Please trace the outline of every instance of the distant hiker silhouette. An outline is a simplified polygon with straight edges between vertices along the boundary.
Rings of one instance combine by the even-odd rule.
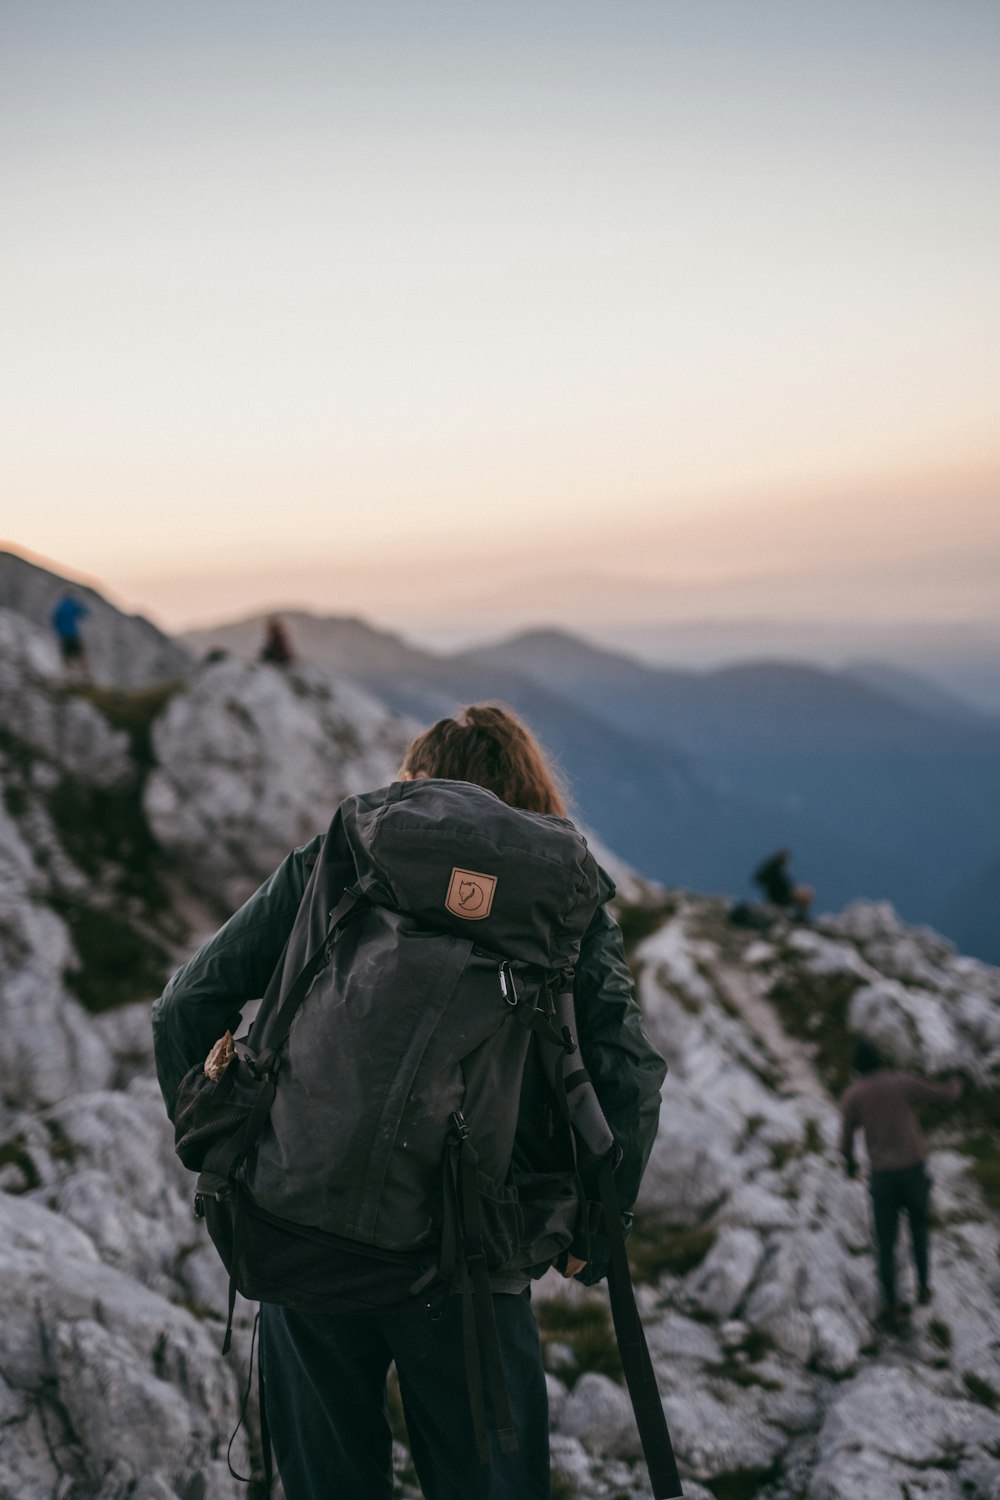
[[[272,617],[267,623],[265,637],[260,653],[259,660],[280,666],[289,666],[294,663],[295,657],[286,625],[277,617]]]
[[[857,1042],[854,1063],[859,1077],[846,1089],[841,1102],[842,1127],[841,1148],[847,1173],[852,1178],[857,1170],[854,1154],[854,1137],[859,1128],[863,1130],[871,1170],[870,1185],[884,1320],[891,1328],[900,1324],[906,1311],[897,1301],[895,1252],[900,1214],[905,1213],[909,1222],[912,1250],[918,1281],[918,1301],[923,1305],[931,1301],[928,1204],[931,1183],[926,1169],[924,1145],[914,1107],[929,1102],[955,1102],[963,1089],[958,1077],[942,1084],[886,1068],[876,1047],[865,1038]]]
[[[794,918],[804,921],[808,920],[810,906],[815,893],[811,887],[795,884],[792,880],[788,868],[791,857],[789,849],[779,849],[767,858],[754,872],[752,879],[762,890],[767,901],[780,908],[788,910]]]
[[[80,633],[80,622],[90,614],[90,609],[72,592],[66,592],[52,610],[51,623],[58,640],[62,662],[68,671],[89,673],[89,660],[85,644]]]

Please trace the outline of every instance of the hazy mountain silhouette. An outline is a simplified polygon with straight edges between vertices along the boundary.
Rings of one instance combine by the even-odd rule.
[[[906,895],[900,886],[889,891],[911,918],[933,921],[941,911],[944,892],[962,875],[986,865],[1000,847],[1000,724],[961,705],[949,710],[947,697],[928,684],[926,706],[920,710],[847,672],[835,672],[790,662],[749,663],[704,673],[654,669],[555,631],[529,632],[466,657],[496,670],[509,662],[537,680],[558,681],[562,693],[584,703],[617,729],[688,753],[723,779],[736,797],[751,798],[799,815],[807,825],[904,861],[909,868]],[[872,894],[874,869],[861,859],[854,875],[857,890]],[[819,865],[801,868],[802,875],[824,886],[826,871]],[[986,938],[965,934],[966,941],[979,953]],[[912,677],[908,677],[907,692],[917,691]]]
[[[912,674],[867,663],[857,674],[780,661],[751,662],[705,672],[657,668],[560,630],[534,630],[484,647],[447,656],[424,651],[360,621],[286,616],[307,653],[352,675],[391,705],[425,722],[473,698],[500,697],[525,714],[571,776],[582,816],[624,859],[659,880],[748,895],[748,874],[767,850],[782,844],[793,848],[797,876],[816,885],[820,906],[835,906],[855,895],[890,898],[908,918],[946,925],[963,912],[962,945],[976,953],[992,951],[995,918],[966,896],[952,896],[1000,851],[1000,724]],[[254,650],[263,629],[258,618],[213,633],[235,649]]]
[[[761,667],[720,674],[660,671],[557,630],[530,633],[492,647],[448,656],[420,650],[391,634],[369,629],[355,619],[326,619],[290,612],[283,615],[299,648],[322,664],[344,670],[385,702],[423,723],[450,712],[461,702],[490,697],[503,699],[525,715],[570,777],[581,816],[621,857],[654,879],[749,895],[749,873],[770,849],[782,843],[794,848],[797,872],[818,885],[821,905],[834,906],[859,894],[891,898],[905,911],[929,917],[925,874],[888,838],[871,834],[863,818],[829,819],[822,808],[798,802],[784,779],[765,784],[741,766],[741,746],[752,759],[756,742],[774,731],[768,720],[782,694],[792,694],[781,721],[792,723],[809,711],[837,721],[836,677],[806,669]],[[213,644],[253,655],[262,637],[264,619],[257,617],[187,638],[201,648]],[[908,711],[863,684],[846,684],[839,691],[861,693],[871,722],[875,705],[893,724]],[[716,704],[702,692],[707,681],[719,674],[725,688]],[[720,736],[732,746],[731,760],[715,754]],[[866,732],[863,712],[850,743]],[[798,737],[813,735],[808,725],[797,725]],[[816,733],[821,746],[828,737],[825,727]]]

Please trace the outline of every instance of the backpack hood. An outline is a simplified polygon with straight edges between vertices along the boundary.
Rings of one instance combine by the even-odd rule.
[[[395,782],[375,792],[347,799],[338,810],[342,829],[353,856],[359,890],[369,898],[411,916],[427,927],[467,937],[486,950],[550,968],[574,964],[585,932],[608,884],[577,828],[567,818],[512,808],[491,792],[473,783],[424,778],[408,782]]]

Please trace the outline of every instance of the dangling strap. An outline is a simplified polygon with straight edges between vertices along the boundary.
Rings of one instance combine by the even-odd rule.
[[[234,1200],[233,1219],[233,1230],[228,1295],[228,1314],[222,1349],[223,1355],[227,1355],[231,1347],[238,1279],[239,1258],[242,1251],[242,1243],[244,1216],[241,1197],[237,1188]]]
[[[230,1473],[238,1482],[251,1485],[251,1495],[256,1493],[259,1500],[268,1500],[273,1486],[273,1462],[264,1395],[264,1381],[261,1351],[258,1347],[258,1337],[260,1317],[259,1311],[253,1326],[246,1386],[242,1398],[238,1423],[229,1440],[226,1457]],[[260,1491],[251,1476],[243,1476],[234,1468],[232,1460],[232,1449],[238,1435],[246,1420],[250,1393],[252,1385],[255,1349],[257,1352],[258,1390],[262,1453],[263,1487]]]
[[[481,1362],[485,1365],[499,1448],[504,1452],[517,1451],[518,1444],[502,1360],[484,1246],[478,1180],[478,1160],[461,1113],[456,1110],[448,1146],[445,1187],[445,1220],[442,1236],[441,1275],[449,1274],[458,1260],[461,1284],[465,1365],[477,1449],[481,1462],[488,1463],[491,1455],[486,1425]]]
[[[273,1457],[270,1430],[267,1414],[263,1360],[263,1337],[258,1355],[258,1398],[263,1471],[263,1492],[264,1500],[269,1500],[273,1486]]]
[[[462,1323],[464,1363],[475,1440],[480,1463],[485,1464],[490,1462],[491,1455],[486,1420],[480,1351],[472,1280],[468,1267],[463,1265],[461,1273]]]
[[[608,1279],[612,1314],[623,1367],[655,1500],[676,1500],[683,1492],[655,1376],[634,1294],[610,1159],[599,1166],[597,1178],[610,1257]]]
[[[597,1182],[609,1257],[608,1283],[613,1321],[624,1371],[655,1500],[674,1500],[683,1493],[654,1371],[634,1295],[613,1171],[621,1155],[577,1048],[558,1050],[542,1045],[543,1061],[559,1105],[590,1152],[598,1159]],[[555,999],[555,1025],[575,1040],[576,1029],[573,993],[565,985]]]

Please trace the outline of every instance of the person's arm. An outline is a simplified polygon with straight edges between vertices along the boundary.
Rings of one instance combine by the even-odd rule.
[[[856,1174],[857,1166],[854,1154],[854,1137],[860,1122],[858,1116],[855,1095],[849,1088],[843,1099],[841,1109],[842,1122],[840,1148],[844,1159],[847,1176],[852,1179]]]
[[[925,1079],[912,1075],[905,1075],[905,1096],[911,1107],[934,1102],[955,1102],[962,1092],[963,1084],[959,1077],[954,1077],[945,1082],[939,1082]]]
[[[633,1206],[656,1135],[660,1109],[660,1089],[667,1071],[665,1062],[645,1036],[619,926],[603,905],[596,913],[583,940],[576,976],[575,994],[580,1050],[608,1123],[622,1154],[614,1176],[622,1212],[628,1212]]]
[[[264,993],[284,949],[322,840],[320,836],[293,852],[241,908],[172,977],[151,1011],[157,1076],[169,1117],[173,1118],[178,1087],[186,1072],[206,1055],[221,1035],[238,1027],[243,1006]]]

